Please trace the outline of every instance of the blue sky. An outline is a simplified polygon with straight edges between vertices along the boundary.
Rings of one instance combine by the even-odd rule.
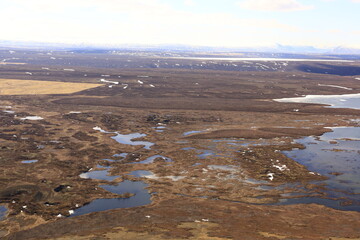
[[[286,45],[309,45],[319,47],[332,47],[339,46],[360,48],[360,0],[208,0],[60,0],[0,0],[1,40],[36,41],[71,43],[120,44],[185,44],[209,46],[242,47],[272,46],[278,43]]]

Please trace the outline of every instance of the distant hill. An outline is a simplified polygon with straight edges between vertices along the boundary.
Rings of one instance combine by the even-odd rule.
[[[104,44],[79,44],[57,43],[22,41],[16,41],[0,40],[0,49],[22,49],[45,50],[71,50],[89,52],[102,52],[112,50],[123,50],[146,51],[163,51],[196,52],[220,52],[224,53],[226,52],[271,53],[307,54],[324,54],[335,55],[339,54],[348,55],[356,55],[360,54],[360,49],[350,48],[340,46],[333,48],[318,48],[311,46],[295,46],[278,44],[272,47],[221,47],[201,46],[197,46],[178,44],[147,45],[129,44],[123,44],[119,45],[111,44],[106,45]]]

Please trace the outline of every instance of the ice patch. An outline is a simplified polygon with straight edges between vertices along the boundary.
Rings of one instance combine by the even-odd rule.
[[[119,82],[111,81],[103,79],[100,79],[100,82],[109,83],[118,85],[116,84],[119,84]]]
[[[212,170],[216,170],[227,171],[232,172],[236,171],[235,166],[219,165],[208,165],[208,169]]]
[[[273,165],[273,167],[281,171],[289,170],[289,168],[285,165]]]
[[[335,85],[330,85],[322,84],[318,84],[318,86],[330,87],[344,89],[348,90],[352,90],[354,89],[346,87]]]
[[[150,164],[154,162],[156,160],[154,159],[160,158],[164,160],[166,162],[172,162],[172,159],[171,158],[160,155],[156,155],[149,157],[146,159],[142,161],[138,162],[134,162],[134,164]]]
[[[31,120],[32,121],[41,120],[44,118],[37,116],[26,116],[28,117],[20,118],[22,120]]]
[[[270,181],[272,181],[274,179],[274,175],[276,174],[272,173],[268,173],[267,175]]]
[[[331,105],[332,108],[345,108],[360,109],[360,93],[356,93],[358,94],[354,94],[332,95],[308,95],[301,97],[287,98],[277,99],[273,99],[274,101],[279,102],[300,103],[307,103],[322,104],[326,104]]]
[[[15,113],[15,111],[7,110],[3,110],[4,113],[13,114]]]
[[[106,132],[104,130],[97,126],[96,126],[92,128],[94,129],[93,130],[102,132]]]
[[[21,161],[21,163],[30,164],[31,163],[35,163],[39,161],[37,160],[25,160]]]

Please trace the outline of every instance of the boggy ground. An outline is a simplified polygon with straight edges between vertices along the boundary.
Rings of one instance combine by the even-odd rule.
[[[313,186],[309,181],[325,178],[317,173],[311,173],[303,166],[282,154],[281,151],[304,147],[292,141],[302,136],[319,135],[330,130],[324,127],[357,125],[349,120],[358,118],[360,110],[331,109],[309,104],[291,104],[272,102],[273,98],[319,93],[326,94],[353,93],[358,92],[358,81],[353,78],[306,73],[294,76],[284,73],[234,72],[230,71],[142,69],[125,70],[88,68],[77,68],[73,71],[64,71],[59,65],[49,76],[26,75],[25,79],[76,82],[99,83],[100,77],[120,84],[107,83],[103,86],[69,95],[1,96],[1,111],[0,157],[0,201],[10,209],[7,218],[0,222],[0,236],[5,239],[245,239],[360,239],[360,216],[358,212],[339,211],[315,204],[307,205],[273,206],[267,204],[276,202],[284,194],[295,191],[306,196],[321,195],[320,186]],[[99,198],[114,198],[119,196],[106,191],[98,186],[109,182],[79,178],[80,174],[96,168],[97,164],[111,166],[110,175],[118,176],[114,183],[126,180],[141,180],[149,184],[148,191],[152,193],[152,204],[134,208],[113,210],[69,218],[70,211]],[[136,132],[148,134],[140,140],[156,143],[150,150],[137,146],[120,144],[109,137],[116,133],[102,133],[93,129],[96,125],[107,131],[127,134]],[[39,68],[39,72],[47,70],[36,65],[3,65],[1,71],[8,77],[22,79],[20,74]],[[171,158],[173,162],[165,162],[161,157],[149,164],[132,164],[157,154]],[[150,177],[135,177],[127,174],[136,170],[147,170],[154,174]],[[354,89],[349,90],[318,86],[318,84],[339,84]],[[41,116],[42,120],[21,120],[27,116]],[[284,188],[265,188],[271,186],[279,186],[285,183],[295,184]],[[130,153],[126,158],[112,157],[120,153]],[[24,164],[23,160],[39,160],[34,163]],[[188,131],[199,131],[187,135]],[[114,76],[102,77],[107,73]],[[103,159],[115,160],[110,162]]]

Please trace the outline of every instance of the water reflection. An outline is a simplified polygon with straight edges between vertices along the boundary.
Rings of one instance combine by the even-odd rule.
[[[145,188],[149,186],[141,181],[130,181],[126,180],[126,181],[120,183],[116,185],[103,185],[99,186],[106,190],[116,194],[123,194],[130,193],[135,195],[128,198],[99,199],[97,199],[84,206],[80,208],[75,210],[71,216],[77,216],[86,214],[94,212],[104,211],[113,209],[124,208],[128,208],[141,206],[146,205],[151,203],[151,195]]]
[[[147,136],[146,134],[137,133],[125,134],[121,134],[117,132],[108,132],[104,130],[97,126],[93,128],[94,130],[99,131],[103,133],[110,133],[115,134],[117,135],[110,137],[115,140],[119,143],[123,144],[136,146],[143,145],[145,149],[150,149],[154,144],[155,143],[144,141],[138,141],[133,139],[141,138]]]
[[[286,204],[299,203],[317,203],[343,210],[355,210],[360,211],[360,141],[350,141],[347,139],[360,139],[360,133],[359,128],[351,127],[345,127],[341,128],[332,128],[333,132],[326,133],[319,138],[313,137],[306,137],[296,141],[306,146],[306,148],[302,150],[297,149],[283,152],[287,156],[292,158],[306,167],[311,171],[317,172],[329,178],[328,180],[312,183],[319,184],[325,184],[325,187],[319,189],[325,197],[330,199],[319,198],[317,197],[292,199],[283,199],[280,203]]]
[[[0,206],[0,220],[3,220],[4,219],[6,215],[8,210],[7,209],[5,206],[1,205]]]

